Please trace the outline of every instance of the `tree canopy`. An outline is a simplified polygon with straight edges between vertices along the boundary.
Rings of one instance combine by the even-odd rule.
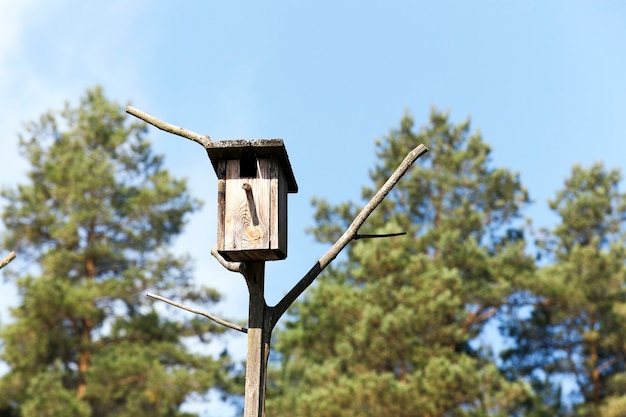
[[[3,247],[11,248],[30,262],[18,269],[13,266],[10,278],[18,287],[21,303],[11,310],[12,320],[0,329],[2,344],[1,358],[10,370],[0,378],[0,416],[183,416],[179,406],[192,395],[205,395],[210,388],[228,388],[226,373],[229,363],[226,357],[213,358],[191,352],[183,342],[190,337],[214,338],[219,332],[216,327],[199,320],[183,320],[161,314],[145,296],[146,290],[154,290],[175,299],[215,302],[220,298],[214,289],[196,287],[191,280],[189,257],[176,255],[170,249],[173,239],[182,231],[188,217],[201,203],[190,196],[185,181],[173,177],[163,166],[163,157],[153,154],[143,123],[129,122],[121,106],[105,97],[100,87],[87,90],[77,106],[68,105],[61,111],[47,113],[28,125],[19,140],[21,152],[30,164],[27,181],[14,188],[1,190],[5,203],[2,215],[6,230],[2,238]]]
[[[549,416],[626,417],[626,194],[621,188],[622,174],[599,163],[587,168],[576,165],[549,205],[557,219],[551,226],[534,231],[524,212],[531,200],[517,173],[494,165],[490,147],[468,119],[455,124],[448,113],[433,109],[426,125],[418,130],[409,114],[376,144],[377,162],[370,172],[371,183],[362,190],[363,201],[370,200],[408,152],[422,142],[431,149],[373,212],[345,252],[291,308],[285,324],[274,334],[268,385],[267,415],[476,417],[481,416]],[[11,310],[12,321],[0,327],[1,359],[10,369],[0,377],[0,416],[186,416],[180,406],[193,395],[202,396],[214,387],[226,395],[241,391],[233,385],[232,366],[226,353],[217,359],[191,352],[186,341],[195,336],[206,342],[224,330],[209,322],[164,315],[143,296],[150,289],[172,299],[209,302],[219,301],[217,291],[193,285],[189,258],[173,254],[170,246],[200,202],[191,197],[184,180],[174,178],[163,166],[163,158],[151,151],[144,124],[128,121],[121,108],[96,88],[88,90],[78,106],[46,114],[27,126],[19,146],[30,164],[27,182],[1,192],[4,199],[2,247],[18,252],[21,260],[2,270],[19,287],[20,305]],[[315,227],[310,230],[319,242],[334,243],[361,208],[358,202],[331,203],[315,198]]]
[[[408,232],[408,237],[360,240],[349,248],[346,260],[332,268],[291,312],[293,318],[277,336],[276,350],[282,361],[273,375],[274,392],[268,403],[268,414],[344,416],[393,415],[397,416],[508,415],[529,392],[525,383],[507,380],[486,353],[472,343],[513,292],[516,282],[533,271],[533,261],[526,255],[521,224],[521,210],[528,202],[528,195],[516,175],[505,169],[490,166],[490,149],[477,131],[471,132],[469,120],[455,126],[446,114],[433,109],[428,126],[415,133],[413,119],[405,115],[399,128],[377,143],[379,162],[371,172],[372,187],[362,190],[366,199],[383,183],[406,152],[422,142],[434,151],[412,169],[368,220],[367,233]],[[317,225],[313,232],[319,241],[333,241],[358,208],[353,202],[332,206],[324,200],[315,200]]]
[[[552,414],[595,416],[624,416],[626,390],[624,368],[626,341],[626,250],[625,242],[626,196],[619,188],[621,177],[619,171],[606,169],[600,162],[587,169],[575,165],[563,188],[549,204],[560,220],[554,228],[542,230],[537,242],[542,266],[526,288],[531,293],[519,307],[532,307],[530,314],[516,314],[505,326],[507,335],[513,339],[513,347],[504,352],[503,356],[512,371],[526,377],[547,396],[541,409],[550,409]],[[565,382],[576,385],[569,402],[573,406],[565,407],[559,403],[560,391],[553,388]]]
[[[530,199],[517,174],[491,164],[491,150],[478,131],[471,131],[469,120],[454,125],[447,114],[433,108],[427,125],[415,132],[413,118],[405,116],[398,127],[377,142],[377,163],[371,172],[371,185],[362,191],[365,200],[383,183],[409,148],[424,142],[431,150],[367,220],[368,234],[381,234],[405,231],[409,236],[380,239],[363,239],[351,245],[343,260],[328,270],[310,292],[290,310],[291,319],[276,335],[274,367],[270,376],[268,411],[274,415],[373,416],[625,416],[626,290],[626,194],[620,190],[621,174],[598,163],[587,169],[575,165],[564,187],[548,205],[561,220],[553,227],[534,231],[523,216]],[[319,242],[333,242],[358,210],[358,203],[348,202],[333,205],[322,199],[314,199],[316,225],[311,231]]]

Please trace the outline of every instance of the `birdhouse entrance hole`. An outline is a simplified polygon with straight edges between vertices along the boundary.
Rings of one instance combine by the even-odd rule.
[[[253,156],[245,156],[240,161],[240,178],[257,178],[257,159]]]

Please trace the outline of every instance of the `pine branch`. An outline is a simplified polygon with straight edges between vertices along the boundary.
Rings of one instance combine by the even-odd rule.
[[[16,257],[16,253],[13,251],[12,250],[5,258],[0,261],[0,269],[1,269],[10,263]]]
[[[274,307],[270,308],[270,313],[272,317],[271,329],[274,327],[279,319],[289,307],[313,282],[317,277],[338,255],[347,244],[358,236],[358,230],[373,211],[383,200],[417,159],[429,150],[425,145],[420,144],[408,154],[391,176],[359,213],[341,237],[335,243],[304,276]]]
[[[147,292],[146,296],[155,299],[159,300],[171,305],[179,308],[196,314],[201,315],[217,323],[229,328],[245,333],[247,333],[248,329],[229,322],[221,319],[209,313],[204,312],[196,309],[185,306],[161,296]]]
[[[166,122],[160,120],[142,111],[131,106],[126,106],[126,112],[156,127],[161,130],[186,138],[200,144],[205,148],[211,147],[212,141],[208,135],[202,135],[177,126],[172,125]]]

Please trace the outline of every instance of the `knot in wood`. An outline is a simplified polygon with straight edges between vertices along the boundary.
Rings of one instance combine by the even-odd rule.
[[[252,244],[256,244],[261,242],[263,238],[263,229],[260,227],[255,225],[249,224],[246,228],[246,237],[248,241]]]

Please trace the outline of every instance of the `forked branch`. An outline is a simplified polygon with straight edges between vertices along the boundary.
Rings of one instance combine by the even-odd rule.
[[[244,327],[237,325],[221,319],[209,313],[204,312],[190,307],[185,306],[161,296],[147,292],[146,296],[155,299],[159,300],[171,305],[179,308],[196,314],[201,315],[217,323],[229,328],[245,333],[247,333],[248,329]]]
[[[205,148],[211,147],[212,141],[208,135],[202,135],[177,126],[172,125],[166,122],[160,120],[142,111],[131,106],[126,106],[126,112],[162,130],[188,139],[200,144]]]
[[[383,200],[418,158],[429,151],[425,145],[420,144],[408,154],[391,176],[363,208],[340,238],[334,244],[305,275],[280,301],[276,306],[270,308],[272,319],[271,328],[273,328],[277,322],[289,307],[313,282],[316,278],[338,255],[347,244],[359,236],[363,237],[363,235],[358,235],[358,230],[373,211]]]
[[[12,251],[4,259],[0,260],[0,269],[1,269],[10,263],[16,257],[16,253]]]

